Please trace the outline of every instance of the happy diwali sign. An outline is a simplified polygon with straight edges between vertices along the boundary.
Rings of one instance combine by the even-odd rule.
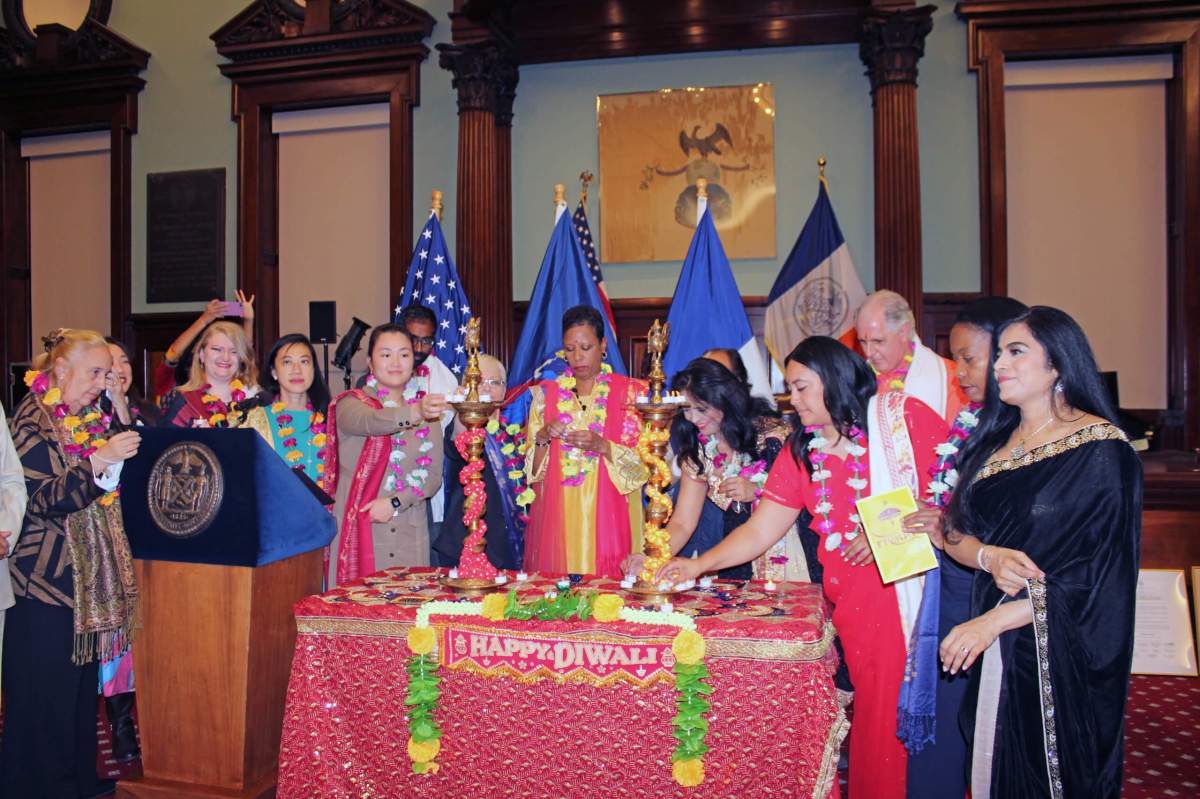
[[[453,669],[464,669],[487,676],[505,676],[525,681],[551,679],[561,682],[582,682],[600,686],[621,680],[642,688],[663,681],[674,682],[672,667],[675,662],[669,639],[641,640],[624,640],[591,635],[587,637],[519,634],[448,626],[441,631],[439,651],[441,665]]]

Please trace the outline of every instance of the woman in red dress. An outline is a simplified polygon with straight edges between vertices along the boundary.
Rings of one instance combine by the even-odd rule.
[[[850,735],[850,795],[875,799],[905,799],[907,754],[896,734],[897,706],[910,634],[920,602],[921,577],[914,577],[884,586],[857,517],[855,500],[907,485],[917,497],[925,496],[936,445],[946,438],[946,423],[922,402],[894,391],[876,396],[876,379],[866,362],[833,338],[809,337],[787,356],[785,374],[792,404],[802,424],[772,468],[759,505],[749,520],[701,557],[671,560],[660,572],[660,579],[680,582],[755,558],[784,535],[805,508],[814,516],[813,528],[822,540],[818,557],[824,567],[824,591],[834,607],[833,618],[855,689],[853,722]]]

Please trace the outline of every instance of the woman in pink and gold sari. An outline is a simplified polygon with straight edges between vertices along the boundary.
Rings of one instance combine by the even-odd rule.
[[[536,493],[526,531],[525,570],[547,573],[571,573],[619,576],[621,561],[629,551],[641,550],[642,524],[641,488],[649,473],[635,450],[640,430],[640,418],[633,406],[644,385],[615,373],[603,362],[606,349],[603,320],[598,310],[589,306],[577,306],[565,311],[562,323],[564,356],[569,368],[554,381],[543,381],[531,389],[533,398],[527,428],[527,441],[533,442],[526,455],[527,476]]]

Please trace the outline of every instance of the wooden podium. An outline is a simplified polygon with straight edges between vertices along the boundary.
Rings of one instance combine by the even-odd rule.
[[[139,458],[127,463],[122,482],[122,504],[140,591],[141,627],[135,633],[133,652],[143,778],[119,782],[116,796],[161,799],[258,799],[275,795],[280,735],[295,636],[293,603],[322,589],[323,547],[334,535],[334,520],[312,493],[256,434],[247,430],[145,430]],[[201,531],[187,535],[189,520],[204,522]]]

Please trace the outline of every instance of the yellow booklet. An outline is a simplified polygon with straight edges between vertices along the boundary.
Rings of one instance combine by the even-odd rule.
[[[903,518],[919,509],[910,488],[904,487],[858,500],[857,506],[877,567],[885,584],[930,570],[938,565],[934,551],[927,535],[903,532],[901,524]]]

